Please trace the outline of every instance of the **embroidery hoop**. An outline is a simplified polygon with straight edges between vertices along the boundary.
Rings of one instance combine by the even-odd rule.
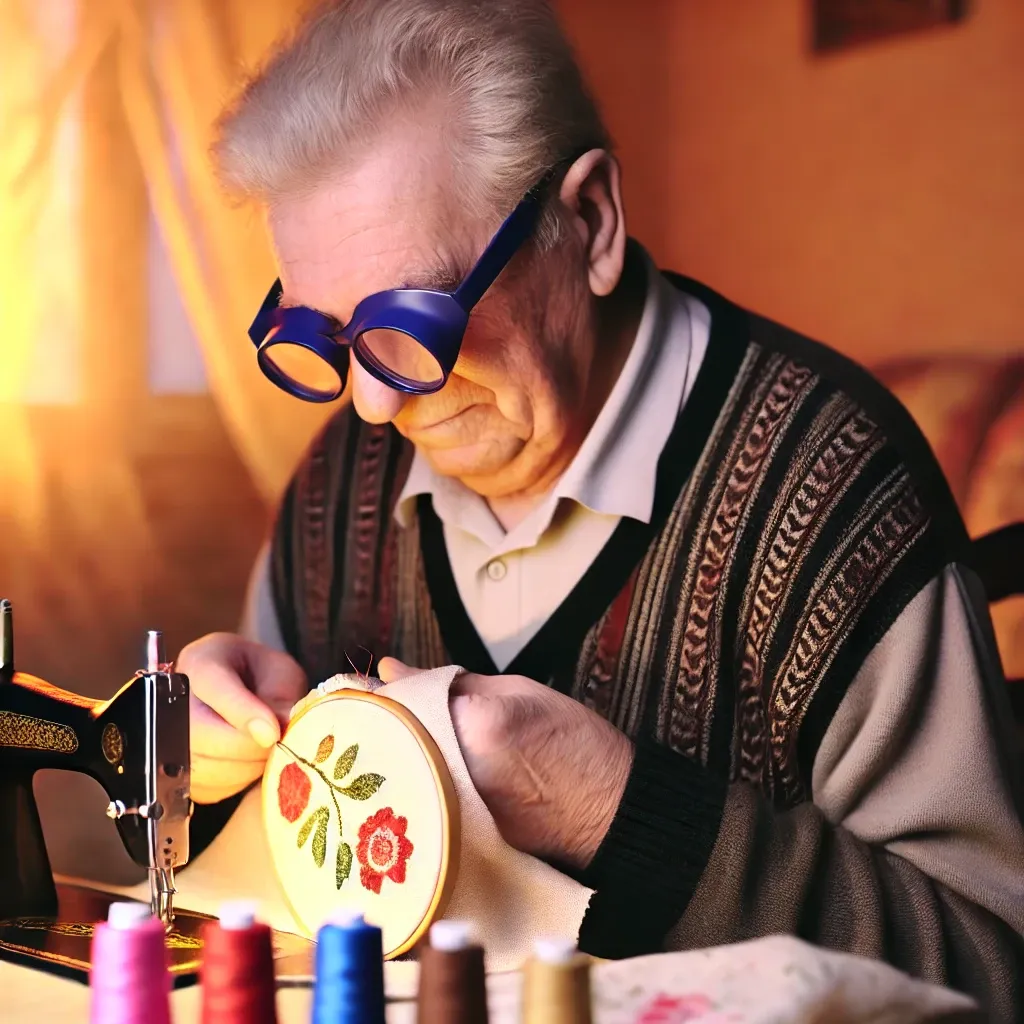
[[[457,876],[460,821],[458,800],[448,767],[435,741],[415,716],[400,703],[375,693],[343,688],[304,703],[295,713],[279,745],[272,750],[263,778],[262,806],[265,833],[283,897],[296,922],[311,935],[333,914],[350,910],[383,927],[385,960],[395,959],[413,948],[446,907]],[[393,811],[392,821],[405,818],[412,852],[405,861],[406,869],[418,854],[417,864],[396,885],[390,875],[381,875],[379,895],[360,881],[364,857],[359,855],[360,827],[386,810]],[[339,786],[370,774],[385,777],[370,798],[337,800],[343,789],[337,786],[326,804],[313,811],[325,784],[353,744],[359,744],[354,765],[341,778]],[[336,885],[337,850],[343,842],[351,848],[350,873],[342,884]],[[331,751],[318,763],[317,737],[324,746],[331,735]],[[321,841],[319,865],[312,847],[318,831],[331,838]],[[343,824],[339,831],[334,815],[339,806]],[[364,850],[366,864],[372,865],[371,847]],[[280,782],[284,771],[291,773],[287,784]],[[327,810],[326,829],[318,824]],[[310,786],[299,780],[299,770]]]

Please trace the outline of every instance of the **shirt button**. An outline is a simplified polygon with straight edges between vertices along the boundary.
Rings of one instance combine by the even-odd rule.
[[[507,568],[504,562],[499,559],[496,559],[488,563],[486,570],[489,577],[492,581],[500,581],[506,576]]]

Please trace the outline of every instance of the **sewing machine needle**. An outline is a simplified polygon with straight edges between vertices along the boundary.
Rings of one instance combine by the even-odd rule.
[[[147,635],[146,661],[147,663],[146,672],[151,674],[160,672],[166,663],[163,638],[163,632],[155,630],[148,630]]]
[[[173,903],[173,898],[175,891],[173,881],[173,871],[169,869],[153,868],[150,872],[151,912],[161,920],[167,930],[171,928],[174,920]]]

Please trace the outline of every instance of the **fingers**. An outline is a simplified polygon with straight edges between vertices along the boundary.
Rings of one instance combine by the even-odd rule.
[[[240,730],[230,724],[217,712],[193,693],[190,700],[190,744],[193,753],[217,759],[239,762],[255,762],[265,760],[275,741],[268,745],[255,740],[248,731]]]
[[[231,726],[193,694],[190,698],[191,794],[196,803],[216,802],[233,795],[261,776],[269,753],[268,749],[258,744],[247,735]]]
[[[453,694],[478,694],[495,697],[502,696],[536,696],[541,699],[544,694],[551,693],[562,696],[550,688],[519,675],[485,675],[469,672],[462,672],[454,679],[451,690]]]
[[[407,677],[421,673],[423,670],[409,666],[392,657],[384,657],[378,664],[378,676],[384,683],[391,683]]]
[[[253,693],[249,690],[236,670],[223,662],[212,657],[191,660],[188,669],[181,667],[190,680],[192,694],[209,710],[216,714],[229,727],[218,733],[225,743],[238,742],[228,737],[237,730],[247,735],[257,745],[265,750],[273,746],[280,738],[280,727],[277,714]]]
[[[231,634],[212,634],[186,647],[177,658],[176,668],[190,679],[190,739],[192,754],[192,794],[197,803],[216,802],[236,793],[261,776],[271,748],[278,742],[293,706],[309,689],[302,667],[287,655]]]
[[[301,667],[288,655],[230,634],[212,634],[184,648],[177,662],[177,669],[189,676],[192,692],[231,726],[249,734],[257,744],[268,749],[280,738],[281,727],[287,723],[291,708],[308,690],[308,683]]]

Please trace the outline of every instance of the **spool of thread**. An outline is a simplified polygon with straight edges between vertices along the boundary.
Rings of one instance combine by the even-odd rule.
[[[95,925],[91,946],[90,998],[90,1024],[170,1024],[170,994],[171,986],[163,923],[152,916],[149,906],[138,903],[115,903],[109,907],[108,920]]]
[[[380,929],[366,922],[361,914],[347,914],[331,920],[318,931],[316,959],[316,979],[313,998],[312,1024],[385,1024],[385,1010],[382,933]]]
[[[230,903],[221,907],[219,920],[205,925],[203,932],[204,951],[201,972],[202,996],[201,1024],[276,1024],[277,1020],[271,929],[265,924],[257,921],[255,907],[249,903]]]
[[[474,943],[469,924],[457,921],[439,921],[431,927],[428,944],[420,948],[418,955],[420,969],[416,1019],[419,1024],[487,1024],[488,1015],[484,955],[483,948]]]
[[[527,962],[524,972],[522,1024],[592,1024],[589,958],[579,953],[574,943],[558,939],[541,939],[535,942],[532,958]]]

